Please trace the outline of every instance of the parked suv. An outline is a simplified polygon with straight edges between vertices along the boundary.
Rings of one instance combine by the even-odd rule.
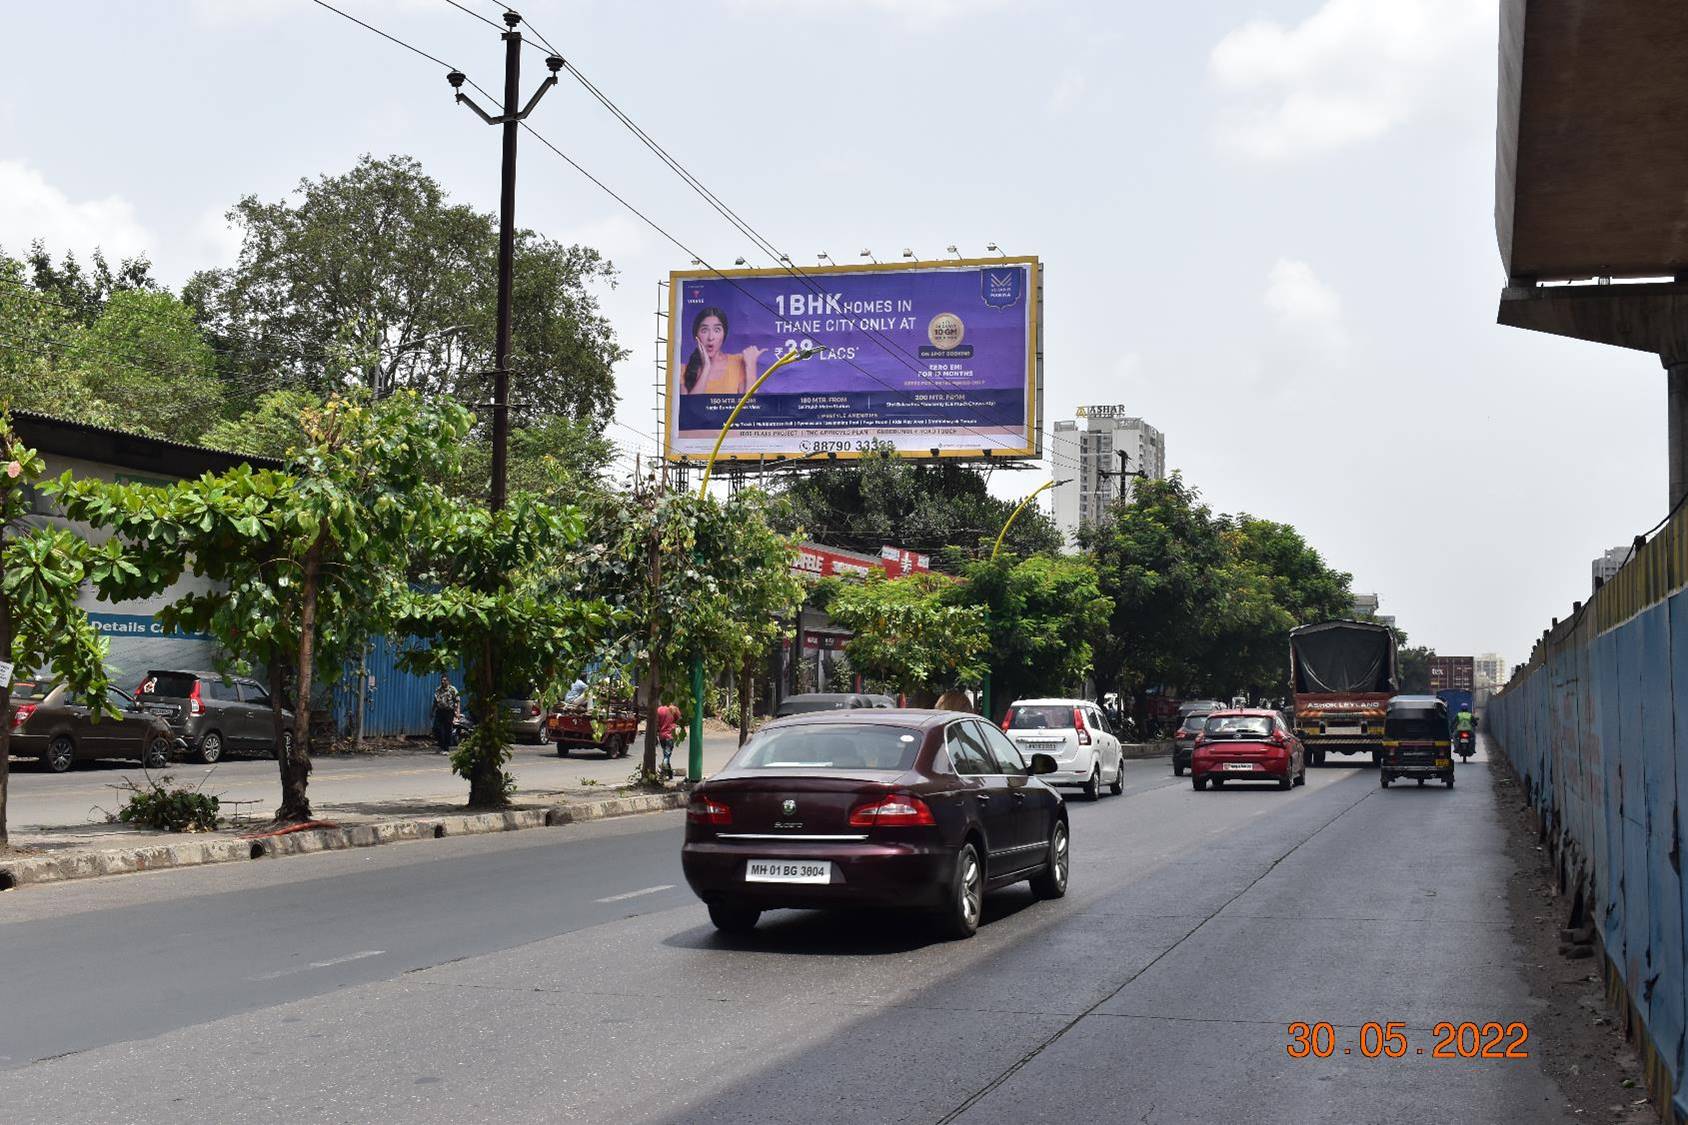
[[[136,692],[138,701],[150,711],[161,714],[200,761],[213,764],[229,752],[273,752],[277,749],[274,730],[275,707],[265,687],[254,680],[238,677],[225,678],[216,672],[168,670],[150,670]],[[281,707],[284,722],[291,728],[293,714]],[[290,748],[292,736],[290,728],[284,735],[284,745]]]
[[[1015,702],[1003,719],[1002,728],[1028,758],[1035,753],[1049,753],[1057,762],[1057,770],[1041,777],[1048,785],[1081,786],[1087,799],[1098,799],[1104,782],[1115,796],[1124,791],[1122,746],[1095,702],[1077,699],[1029,699]]]

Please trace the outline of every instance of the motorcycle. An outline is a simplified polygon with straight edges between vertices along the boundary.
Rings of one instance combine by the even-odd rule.
[[[1464,760],[1469,761],[1475,751],[1473,731],[1458,731],[1456,737],[1456,751]]]

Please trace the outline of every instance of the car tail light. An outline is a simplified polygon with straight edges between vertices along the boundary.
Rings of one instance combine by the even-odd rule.
[[[33,703],[25,703],[18,706],[13,716],[11,725],[14,730],[22,727],[36,710],[37,704]]]
[[[1086,727],[1081,709],[1074,707],[1073,712],[1074,723],[1077,734],[1077,744],[1087,746],[1092,744],[1092,738]]]
[[[201,683],[196,679],[189,695],[189,712],[194,715],[204,714],[204,708],[201,699]]]
[[[1001,729],[1006,732],[1011,729],[1014,717],[1014,711],[1011,707],[1006,713],[1001,724]]]
[[[732,821],[730,808],[725,804],[700,794],[694,794],[687,808],[687,819],[693,823],[715,826],[730,826]]]
[[[530,704],[530,716],[539,716],[541,713],[541,707],[536,703]]]
[[[1286,745],[1287,741],[1282,731],[1274,730],[1267,740],[1274,746],[1281,747]]]
[[[934,826],[936,822],[928,805],[918,797],[911,794],[891,794],[858,806],[851,811],[848,822],[850,827],[862,828],[885,827]]]

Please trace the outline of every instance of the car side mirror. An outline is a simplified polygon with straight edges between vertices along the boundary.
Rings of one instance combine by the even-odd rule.
[[[1029,773],[1034,776],[1057,772],[1058,764],[1054,757],[1046,753],[1036,752],[1031,755],[1029,765]]]

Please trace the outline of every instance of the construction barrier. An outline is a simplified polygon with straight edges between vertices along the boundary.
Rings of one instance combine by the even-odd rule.
[[[1608,992],[1643,1054],[1649,1089],[1659,1105],[1672,1105],[1679,1120],[1688,1114],[1683,1088],[1688,1017],[1684,940],[1687,897],[1681,850],[1688,793],[1688,589],[1688,513],[1679,513],[1567,621],[1556,622],[1481,715],[1483,730],[1499,746],[1521,779],[1573,910],[1567,924],[1592,926],[1604,950]]]

